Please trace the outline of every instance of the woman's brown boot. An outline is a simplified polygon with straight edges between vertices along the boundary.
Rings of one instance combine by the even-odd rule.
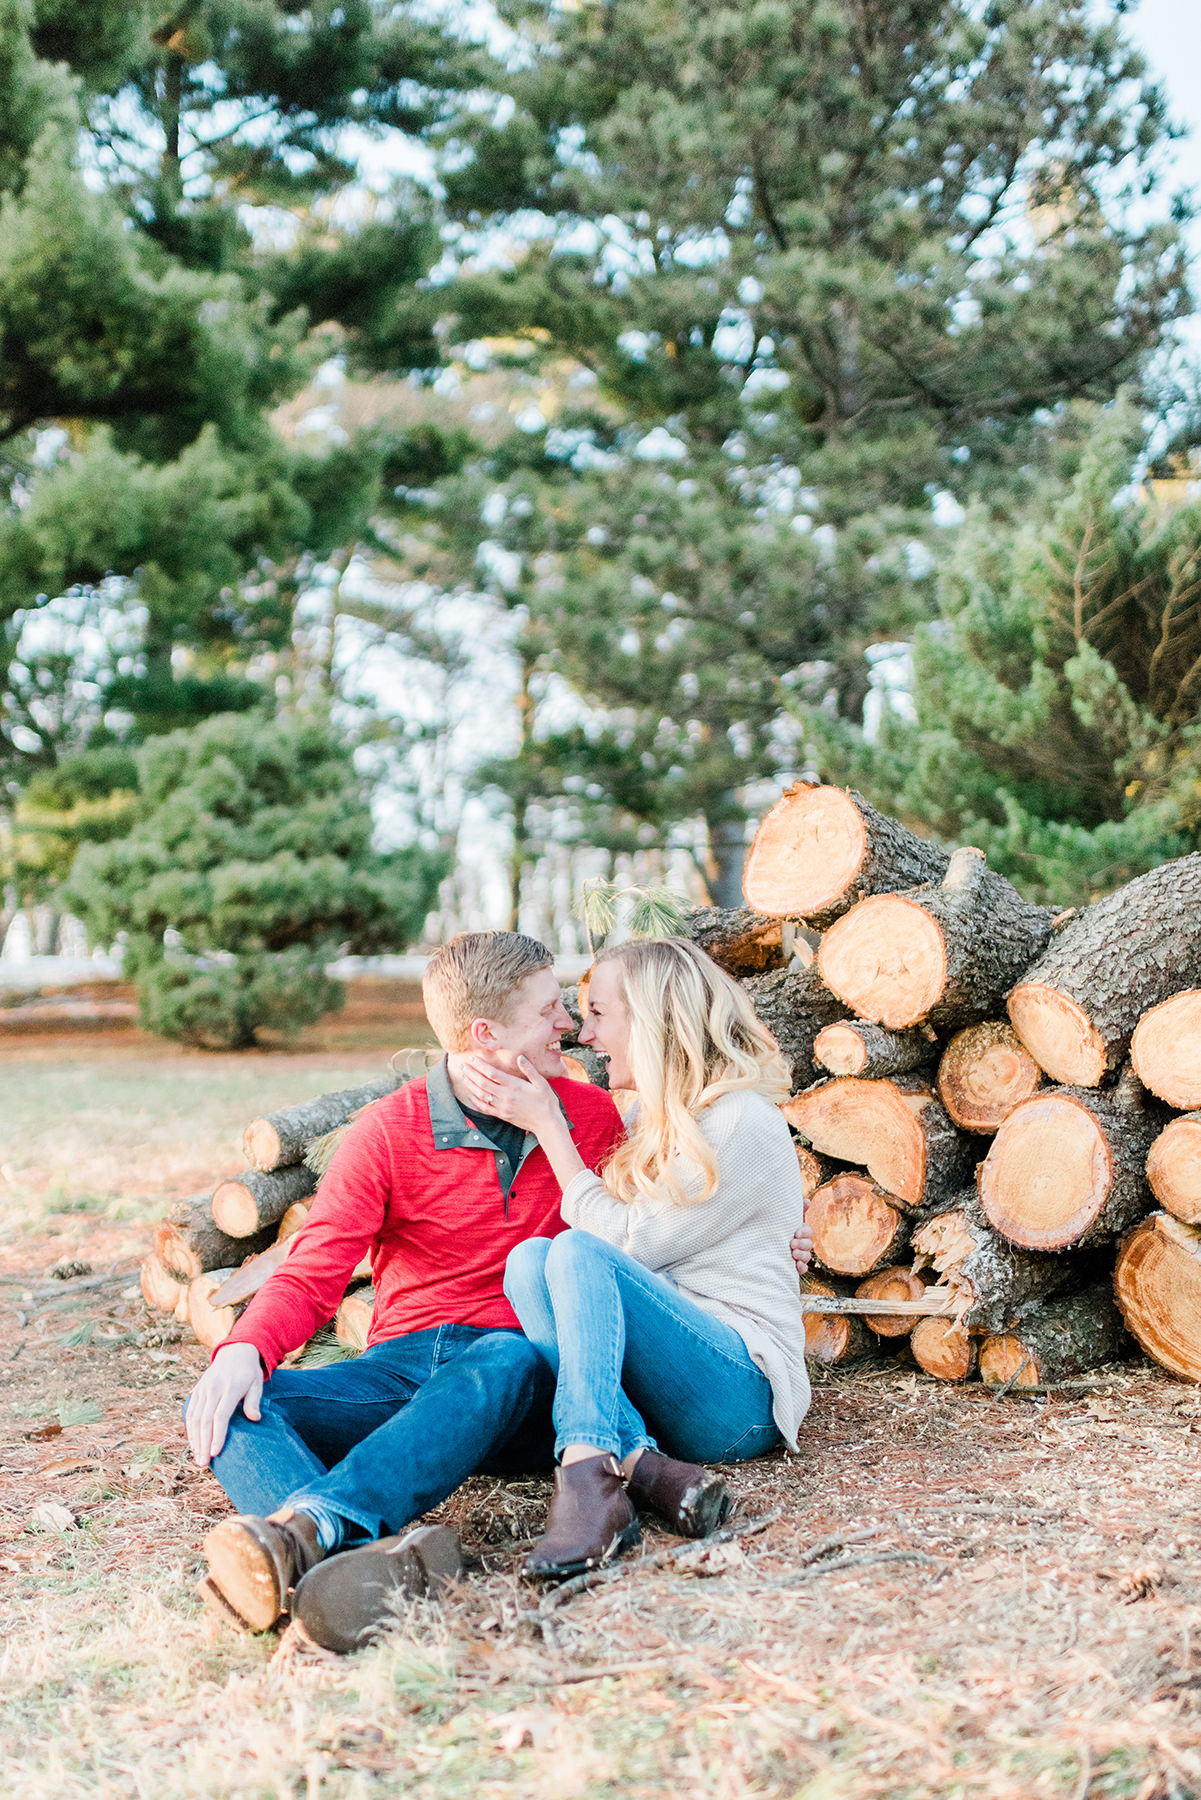
[[[626,1493],[625,1480],[619,1464],[611,1454],[600,1454],[557,1468],[555,1476],[555,1490],[548,1516],[546,1533],[525,1558],[524,1573],[535,1578],[566,1579],[598,1566],[642,1541],[636,1512]]]
[[[724,1482],[714,1473],[700,1466],[683,1463],[647,1447],[642,1453],[628,1479],[627,1490],[630,1499],[639,1509],[653,1512],[675,1532],[687,1537],[701,1538],[718,1529],[731,1510],[732,1501]]]

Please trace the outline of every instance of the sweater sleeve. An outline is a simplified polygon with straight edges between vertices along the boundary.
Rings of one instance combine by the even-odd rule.
[[[308,1218],[285,1262],[275,1271],[247,1307],[223,1343],[247,1342],[256,1348],[269,1376],[289,1352],[299,1347],[333,1317],[352,1272],[371,1247],[383,1225],[392,1194],[392,1161],[387,1133],[369,1109],[351,1128],[324,1176]]]
[[[726,1140],[716,1150],[718,1181],[714,1194],[706,1200],[683,1205],[653,1198],[626,1203],[615,1198],[596,1175],[582,1171],[568,1185],[563,1194],[562,1215],[568,1225],[590,1231],[652,1270],[661,1270],[720,1243],[756,1212],[756,1204],[745,1184],[729,1178],[743,1154],[753,1154],[753,1147],[736,1125],[730,1133],[713,1132]]]

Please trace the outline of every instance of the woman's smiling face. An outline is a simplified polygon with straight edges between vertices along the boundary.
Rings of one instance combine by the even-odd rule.
[[[628,1053],[629,1017],[622,990],[618,964],[611,960],[598,964],[589,980],[587,990],[587,1015],[579,1034],[579,1041],[607,1058],[610,1088],[632,1088],[633,1082]]]

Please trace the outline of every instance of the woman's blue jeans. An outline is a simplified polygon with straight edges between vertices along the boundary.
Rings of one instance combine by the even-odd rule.
[[[319,1368],[279,1369],[266,1384],[257,1423],[237,1412],[211,1469],[239,1512],[265,1516],[284,1505],[315,1501],[371,1538],[394,1533],[450,1495],[469,1476],[482,1469],[503,1474],[546,1468],[551,1460],[549,1405],[552,1381],[544,1361],[516,1329],[485,1330],[454,1324],[411,1333],[373,1346],[358,1357]]]
[[[508,1257],[504,1290],[525,1332],[557,1374],[554,1408],[557,1456],[570,1444],[591,1445],[620,1457],[647,1446],[691,1462],[733,1462],[758,1456],[780,1441],[773,1418],[771,1386],[735,1330],[685,1297],[667,1280],[587,1231],[572,1229],[553,1239],[535,1238],[518,1245]]]

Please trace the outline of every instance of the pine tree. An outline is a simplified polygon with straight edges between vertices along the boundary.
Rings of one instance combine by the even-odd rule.
[[[443,859],[415,850],[382,855],[373,852],[371,812],[350,752],[322,722],[276,721],[251,714],[216,716],[198,727],[155,737],[136,753],[137,794],[133,827],[116,843],[83,845],[63,895],[99,944],[123,941],[126,973],[134,980],[147,1029],[207,1048],[237,1048],[252,1044],[259,1029],[293,1032],[342,1002],[341,988],[325,974],[325,964],[338,953],[395,950],[417,937],[445,870]]]
[[[875,745],[810,714],[807,724],[824,738],[823,773],[858,785],[876,802],[950,842],[973,842],[1031,898],[1080,904],[1164,860],[1201,846],[1201,498],[1165,502],[1151,490],[1131,491],[1132,434],[1129,417],[1097,416],[1077,473],[1055,500],[1012,526],[976,508],[939,583],[940,620],[916,635],[911,721],[887,713]]]
[[[445,177],[450,205],[470,233],[534,208],[546,224],[509,269],[464,274],[452,291],[462,337],[522,334],[547,363],[568,354],[597,378],[595,418],[555,422],[576,466],[571,499],[556,480],[536,505],[575,522],[579,631],[565,635],[561,665],[585,696],[644,744],[665,740],[664,774],[708,820],[719,889],[736,887],[744,781],[782,766],[770,711],[809,662],[824,662],[836,706],[853,719],[864,695],[863,644],[908,628],[930,603],[913,542],[930,533],[932,495],[1007,504],[1036,484],[1054,445],[1057,409],[1079,395],[1101,402],[1142,377],[1149,355],[1188,304],[1179,220],[1132,206],[1154,180],[1168,128],[1162,101],[1114,16],[1075,0],[1000,0],[986,8],[961,0],[764,0],[734,8],[715,0],[622,0],[570,9],[512,0],[500,10],[525,36],[529,63],[512,77],[513,114],[459,134],[460,166]],[[601,655],[590,615],[602,595],[611,646]],[[554,633],[572,603],[551,599]],[[656,541],[679,532],[680,559]]]

